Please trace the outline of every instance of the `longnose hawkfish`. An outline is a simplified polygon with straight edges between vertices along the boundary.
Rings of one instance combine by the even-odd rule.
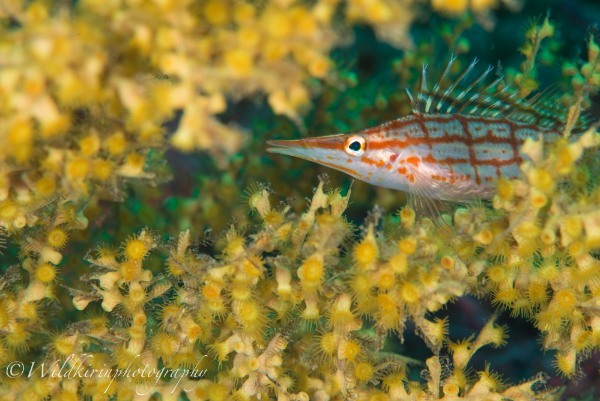
[[[495,181],[500,177],[513,178],[519,176],[519,166],[526,156],[519,150],[527,138],[537,139],[540,135],[546,140],[555,140],[561,136],[565,125],[563,115],[553,96],[547,91],[527,100],[521,99],[503,83],[502,77],[492,80],[485,80],[492,70],[490,66],[473,79],[469,78],[477,63],[476,59],[454,79],[449,79],[449,73],[456,58],[452,56],[446,64],[432,90],[427,89],[426,66],[421,71],[416,97],[406,88],[412,109],[410,115],[370,128],[356,132],[295,140],[268,140],[269,152],[298,157],[336,169],[374,185],[405,191],[420,198],[460,202],[478,199],[489,199],[494,195]]]

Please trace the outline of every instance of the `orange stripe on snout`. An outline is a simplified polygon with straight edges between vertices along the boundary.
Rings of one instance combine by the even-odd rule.
[[[343,150],[343,144],[341,143],[326,142],[322,142],[320,143],[309,143],[305,145],[304,146],[304,147],[309,148],[330,149]]]
[[[306,148],[327,149],[342,150],[343,152],[344,146],[344,135],[335,135],[331,136],[318,137],[310,138],[306,138],[299,140],[302,146]]]

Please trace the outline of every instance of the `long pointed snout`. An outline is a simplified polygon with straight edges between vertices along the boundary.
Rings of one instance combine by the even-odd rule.
[[[362,179],[363,175],[350,166],[351,161],[344,149],[344,144],[347,137],[346,133],[328,136],[302,139],[296,140],[277,140],[267,141],[268,146],[267,151],[271,153],[276,153],[300,158],[326,166],[346,173],[357,178]]]
[[[305,148],[304,144],[302,139],[298,140],[270,140],[266,142],[269,146],[266,150],[271,153],[289,154],[285,152],[293,149]]]
[[[273,140],[266,143],[270,146],[266,149],[267,152],[281,154],[296,157],[302,158],[307,160],[314,161],[314,160],[311,156],[310,152],[302,142],[302,140]]]
[[[298,139],[299,140],[276,140],[266,141],[269,146],[266,150],[271,153],[287,155],[304,159],[315,162],[321,162],[324,156],[332,157],[339,151],[343,152],[344,134],[334,135],[322,137]]]

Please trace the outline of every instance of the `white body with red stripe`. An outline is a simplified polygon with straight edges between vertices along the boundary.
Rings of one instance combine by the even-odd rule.
[[[424,115],[416,114],[355,133],[288,141],[269,141],[270,145],[277,146],[268,151],[299,157],[337,169],[374,185],[401,190],[443,200],[466,200],[476,198],[490,198],[494,190],[494,181],[500,177],[515,178],[519,173],[519,166],[523,159],[519,149],[527,137],[537,139],[540,134],[548,138],[558,138],[559,134],[555,131],[504,119],[457,115]],[[350,138],[364,138],[364,152],[359,155],[350,154],[345,148]]]
[[[535,96],[529,101],[523,100],[507,90],[509,86],[499,86],[501,78],[480,88],[492,68],[488,68],[469,84],[467,77],[476,64],[476,59],[453,81],[448,81],[448,74],[456,58],[451,56],[440,78],[430,92],[427,88],[425,67],[422,72],[416,97],[407,91],[414,114],[381,125],[354,133],[286,141],[268,141],[273,147],[267,151],[303,158],[339,170],[371,184],[406,191],[425,198],[456,201],[491,198],[494,192],[495,182],[499,177],[513,178],[519,176],[519,167],[524,157],[520,152],[521,145],[529,138],[553,141],[560,137],[565,124],[564,112],[552,97]],[[495,87],[497,92],[489,94]]]

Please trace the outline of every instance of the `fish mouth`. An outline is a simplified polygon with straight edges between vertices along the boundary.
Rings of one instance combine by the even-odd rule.
[[[319,157],[326,153],[331,155],[335,150],[343,150],[343,142],[344,134],[337,134],[323,137],[306,138],[294,140],[270,140],[266,142],[269,146],[266,150],[270,153],[274,153],[292,156],[315,162],[318,162]]]
[[[308,145],[304,139],[300,139],[298,140],[270,140],[266,142],[269,147],[265,150],[270,153],[280,154],[304,159],[310,161],[316,161],[315,158],[310,156],[311,152],[311,147],[307,146]]]
[[[356,171],[345,166],[340,159],[340,151],[343,155],[343,146],[345,134],[338,134],[329,136],[294,140],[270,140],[266,142],[269,146],[266,150],[270,153],[282,154],[299,158],[341,171],[358,178],[362,180],[362,175]]]
[[[294,148],[300,146],[300,144],[299,143],[303,140],[299,139],[301,140],[270,140],[266,141],[267,145],[272,146],[272,147],[267,148],[267,151],[277,153],[277,150],[284,149]]]
[[[303,144],[301,144],[301,140],[270,140],[266,142],[269,147],[266,150],[267,152],[281,154],[290,155],[295,155],[290,153],[296,153],[300,149],[304,148]]]

